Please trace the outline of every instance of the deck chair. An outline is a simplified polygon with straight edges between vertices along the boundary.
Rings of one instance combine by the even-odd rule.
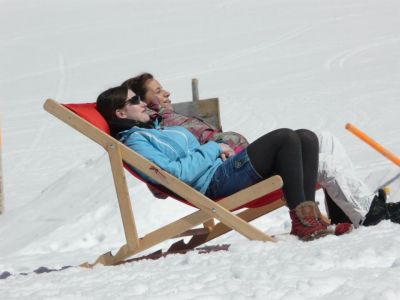
[[[109,135],[109,129],[107,124],[95,107],[95,103],[71,104],[61,104],[54,100],[48,98],[44,104],[44,109],[86,136],[104,148],[109,157],[126,240],[114,256],[111,251],[99,256],[94,263],[82,263],[82,267],[92,267],[97,264],[108,265],[120,264],[125,260],[167,240],[187,236],[192,236],[188,242],[180,240],[173,244],[167,251],[176,251],[192,249],[233,230],[251,240],[268,241],[275,242],[274,238],[253,226],[249,222],[272,211],[285,205],[282,190],[283,183],[280,176],[274,176],[225,198],[215,201],[210,199],[172,175],[168,173]],[[139,237],[132,208],[124,171],[124,166],[133,175],[143,181],[146,181],[132,170],[129,165],[133,166],[159,183],[170,196],[180,201],[196,207],[197,211],[144,235]],[[214,100],[209,102],[215,104]],[[238,213],[233,212],[238,209]]]

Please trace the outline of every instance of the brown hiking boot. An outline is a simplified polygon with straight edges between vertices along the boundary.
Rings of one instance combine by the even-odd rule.
[[[305,201],[290,211],[290,215],[292,222],[292,227],[291,234],[298,236],[302,241],[308,241],[328,235],[331,232],[327,229],[327,225],[320,222],[318,218],[318,214],[315,202],[311,201]]]

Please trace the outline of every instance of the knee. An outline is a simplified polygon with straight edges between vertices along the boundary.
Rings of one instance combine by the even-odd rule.
[[[312,144],[317,145],[319,144],[318,140],[318,136],[312,131],[307,129],[300,129],[295,131],[296,133],[299,137],[303,144],[303,142],[304,142]]]
[[[281,128],[277,130],[279,134],[282,139],[283,140],[289,143],[301,144],[300,143],[300,138],[298,134],[294,130],[287,128]]]

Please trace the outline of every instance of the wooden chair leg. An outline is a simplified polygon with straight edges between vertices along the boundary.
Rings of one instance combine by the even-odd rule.
[[[138,248],[139,244],[138,234],[134,217],[132,210],[129,193],[123,167],[122,158],[119,145],[115,143],[111,143],[106,147],[109,157],[116,191],[121,215],[123,225],[127,244],[131,249]]]

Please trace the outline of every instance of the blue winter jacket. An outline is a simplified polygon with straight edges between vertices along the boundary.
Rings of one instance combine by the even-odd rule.
[[[157,126],[153,129],[134,127],[119,134],[122,142],[135,151],[157,165],[164,170],[178,178],[202,193],[205,193],[218,166],[222,164],[222,160],[220,159],[221,149],[218,143],[211,141],[204,144],[200,145],[197,139],[185,128],[178,126],[163,128]],[[156,182],[139,171],[135,170],[148,181],[155,183]]]

